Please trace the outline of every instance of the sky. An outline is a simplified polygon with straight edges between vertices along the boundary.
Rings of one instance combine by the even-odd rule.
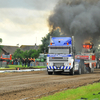
[[[0,0],[0,38],[2,38],[2,43],[0,43],[2,45],[6,45],[17,46],[15,45],[19,44],[19,46],[24,45],[35,45],[35,42],[37,45],[42,44],[41,39],[42,41],[42,37],[47,36],[45,35],[49,33],[48,21],[47,21],[49,16],[53,10],[55,6],[59,0]]]

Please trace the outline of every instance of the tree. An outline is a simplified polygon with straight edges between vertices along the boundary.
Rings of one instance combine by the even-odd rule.
[[[23,58],[30,58],[28,56],[28,52],[27,49],[24,53],[23,51]]]
[[[3,46],[0,45],[0,46],[0,53]],[[2,43],[2,38],[0,38],[0,44]]]
[[[22,59],[24,57],[23,53],[24,53],[21,49],[17,49],[14,53],[12,58],[15,59],[13,58],[18,58]]]
[[[14,59],[17,58],[21,58],[19,59],[26,58],[32,58],[30,57],[34,58],[37,58],[39,56],[40,50],[29,49],[31,50],[27,51],[27,49],[24,53],[21,49],[17,49],[14,53],[12,58]]]
[[[56,30],[51,33],[53,34],[49,33],[44,37],[43,37],[41,41],[42,41],[42,45],[40,45],[40,49],[41,53],[44,53],[44,46],[46,50],[47,53],[48,51],[48,46],[50,43],[50,35],[52,35],[52,37],[60,37],[64,35],[61,35],[60,31],[59,33],[59,29]]]
[[[0,38],[0,43],[2,43],[2,38]]]

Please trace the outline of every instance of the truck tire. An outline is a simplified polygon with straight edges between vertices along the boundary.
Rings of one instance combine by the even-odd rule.
[[[85,74],[86,72],[86,65],[84,64],[84,60],[81,60],[79,65],[81,68],[81,74]]]
[[[82,74],[85,74],[86,72],[86,65],[84,64],[81,66]]]
[[[86,72],[86,65],[84,64],[84,60],[80,60],[79,64],[79,68],[77,72],[76,70],[76,74],[81,75],[81,74],[85,74]]]
[[[81,67],[79,65],[79,70],[77,72],[78,75],[81,75],[82,71],[81,73]]]
[[[93,73],[94,72],[94,68],[90,68],[90,72]]]
[[[52,72],[48,72],[48,75],[52,75],[54,73]]]
[[[96,67],[98,70],[99,66],[99,62],[97,62]]]
[[[90,73],[90,68],[88,67],[86,67],[86,73]]]
[[[74,75],[74,66],[70,71],[70,75]]]
[[[91,73],[95,72],[94,71],[94,63],[91,69]]]
[[[94,72],[94,68],[87,67],[87,73],[93,73]]]

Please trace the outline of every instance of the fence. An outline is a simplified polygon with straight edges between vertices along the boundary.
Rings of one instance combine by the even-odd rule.
[[[31,62],[30,65],[30,67],[35,66],[48,66],[46,64],[48,63],[46,62]],[[0,62],[0,67],[7,67],[7,62],[1,61]]]
[[[0,61],[0,67],[7,67],[7,62],[3,61]]]
[[[30,66],[48,66],[46,64],[48,63],[45,62],[32,62],[31,61]]]

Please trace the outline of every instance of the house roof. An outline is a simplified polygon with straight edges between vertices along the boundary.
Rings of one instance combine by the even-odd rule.
[[[16,46],[13,46],[1,45],[2,46],[2,50],[1,48],[2,52],[0,52],[0,55],[4,53],[9,53],[13,55],[14,53],[17,49],[21,49],[23,51],[29,50],[28,51],[31,49],[35,49],[38,50],[39,48],[39,46],[35,45],[21,45],[20,47]]]
[[[2,53],[8,53],[12,54],[20,47],[16,46],[10,46],[2,45]]]
[[[39,46],[35,45],[21,45],[20,48],[23,52],[24,51],[32,49],[37,49],[35,50],[39,49]]]

